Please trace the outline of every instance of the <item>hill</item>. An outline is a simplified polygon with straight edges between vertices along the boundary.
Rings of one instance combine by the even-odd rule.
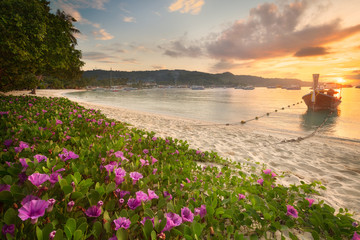
[[[115,86],[117,82],[138,83],[155,83],[159,85],[190,85],[219,86],[226,86],[230,87],[251,85],[256,87],[277,86],[275,85],[288,86],[292,85],[311,86],[311,82],[305,82],[298,79],[278,78],[266,78],[248,75],[235,75],[229,72],[218,74],[213,74],[195,71],[177,70],[167,70],[145,71],[133,71],[129,72],[125,71],[92,70],[84,71],[83,78],[92,79],[94,81],[102,83],[101,85],[110,83],[110,77]]]

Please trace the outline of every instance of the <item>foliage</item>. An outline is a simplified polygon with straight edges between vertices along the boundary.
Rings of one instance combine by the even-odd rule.
[[[147,132],[107,118],[98,111],[84,108],[64,98],[53,98],[1,96],[0,101],[0,126],[2,130],[0,141],[2,149],[0,156],[1,211],[0,226],[3,230],[3,237],[9,239],[176,239],[257,239],[262,236],[270,239],[287,234],[293,239],[297,239],[296,231],[310,232],[314,239],[350,239],[360,228],[348,212],[343,210],[336,214],[333,208],[320,201],[312,203],[311,197],[317,194],[318,182],[287,187],[276,183],[278,176],[269,169],[257,169],[258,173],[245,171],[245,165],[222,159],[216,153],[190,149],[186,141],[169,138],[157,138],[154,132]],[[32,218],[23,220],[24,205],[43,202],[45,211]],[[52,208],[47,204],[56,201]],[[26,214],[35,215],[35,211]]]
[[[37,76],[37,86],[43,75],[49,75],[69,79],[75,79],[80,77],[81,73],[80,68],[83,64],[80,60],[81,52],[74,48],[75,44],[73,37],[74,29],[72,23],[75,19],[71,18],[64,13],[60,12],[56,15],[50,12],[49,3],[43,0],[2,0],[0,6],[0,90],[5,91],[16,89],[32,88],[35,82],[28,82],[26,78]]]

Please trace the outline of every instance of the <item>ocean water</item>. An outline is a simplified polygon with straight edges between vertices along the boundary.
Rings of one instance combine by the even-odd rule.
[[[360,142],[360,89],[352,88],[341,89],[342,102],[336,111],[332,113],[328,111],[316,112],[307,111],[307,107],[301,97],[311,91],[308,87],[297,90],[258,88],[247,90],[228,88],[222,88],[199,90],[176,88],[167,89],[149,89],[113,92],[86,91],[66,94],[70,97],[76,97],[84,101],[146,112],[206,121],[210,124],[229,124],[236,125],[247,130],[279,135],[305,137],[316,130],[316,136],[328,138],[338,138],[346,140]],[[241,124],[241,121],[246,121],[246,124]]]

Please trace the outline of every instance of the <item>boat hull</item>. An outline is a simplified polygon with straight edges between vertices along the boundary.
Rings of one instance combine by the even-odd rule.
[[[341,102],[341,101],[339,98],[325,94],[321,93],[317,93],[315,98],[315,102],[313,102],[311,101],[312,95],[312,93],[308,93],[310,94],[307,94],[302,97],[305,103],[308,107],[308,109],[310,109],[314,111],[325,110],[332,110],[336,109]]]

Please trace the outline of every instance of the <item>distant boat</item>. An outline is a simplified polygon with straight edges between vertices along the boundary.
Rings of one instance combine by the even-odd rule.
[[[320,89],[318,85],[319,74],[313,74],[313,91],[303,96],[302,98],[307,106],[309,110],[317,111],[320,110],[335,110],[341,102],[341,96],[336,96],[339,92],[332,88],[324,89]]]
[[[123,88],[123,90],[128,91],[134,90],[138,90],[138,88],[130,87],[127,87]]]
[[[268,89],[273,89],[277,88],[277,86],[267,86]]]
[[[194,90],[203,90],[206,88],[204,86],[200,86],[195,85],[191,86],[191,89]]]
[[[359,85],[354,88],[359,88],[360,90],[360,85]]]

